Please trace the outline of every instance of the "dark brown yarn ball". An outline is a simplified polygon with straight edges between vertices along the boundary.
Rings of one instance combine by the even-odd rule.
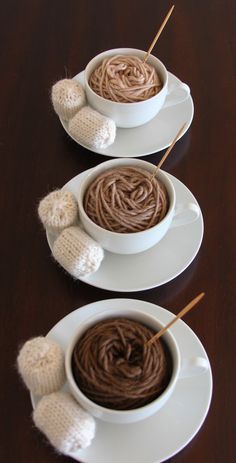
[[[171,358],[166,345],[161,339],[148,346],[143,345],[155,334],[152,329],[134,320],[123,318],[116,318],[102,321],[88,329],[75,346],[72,361],[73,373],[77,384],[81,391],[91,400],[103,407],[120,410],[125,410],[138,408],[152,401],[162,393],[170,381],[172,366]]]

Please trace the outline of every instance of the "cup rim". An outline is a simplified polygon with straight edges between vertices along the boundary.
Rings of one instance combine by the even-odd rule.
[[[148,103],[152,101],[162,94],[166,88],[168,84],[168,72],[165,66],[162,61],[158,58],[152,54],[148,55],[157,62],[161,69],[162,73],[164,73],[165,77],[163,83],[163,76],[161,76],[163,85],[161,89],[158,93],[147,99],[143,101],[126,103],[124,102],[118,102],[111,100],[105,98],[99,95],[93,90],[89,84],[89,78],[92,71],[88,71],[94,61],[100,59],[105,55],[111,54],[111,56],[118,54],[128,54],[124,50],[132,52],[142,52],[145,57],[146,51],[139,49],[122,47],[124,48],[117,48],[106,50],[98,54],[91,59],[87,64],[85,68],[84,75],[85,87],[90,91],[93,96],[98,98],[101,102],[105,102],[110,105],[114,104],[118,106],[130,106],[134,107],[138,105],[143,105]]]
[[[150,320],[150,327],[152,322],[158,324],[160,328],[166,325],[153,316],[144,312],[143,310],[132,308],[124,310],[124,314],[118,309],[112,309],[114,308],[104,310],[96,315],[92,315],[83,323],[79,327],[70,341],[66,348],[65,357],[65,366],[66,378],[70,388],[75,394],[78,401],[80,396],[82,401],[81,405],[86,404],[86,406],[96,408],[97,413],[119,416],[125,417],[125,415],[136,414],[148,410],[158,403],[162,401],[164,396],[168,395],[169,391],[174,388],[179,376],[180,368],[180,350],[173,334],[168,330],[163,336],[163,338],[169,338],[172,345],[170,348],[169,342],[165,340],[173,362],[171,376],[168,384],[162,393],[148,404],[133,409],[125,410],[120,410],[104,407],[89,399],[81,390],[75,380],[72,370],[72,354],[76,343],[86,330],[100,321],[109,318],[113,318],[112,314],[116,311],[118,311],[120,315],[114,315],[114,318],[124,317],[128,318],[132,318],[132,314],[137,314],[143,316],[148,320]],[[175,350],[174,352],[175,358],[173,356],[173,345]],[[133,319],[139,321],[135,315]],[[146,322],[140,321],[141,324]],[[129,311],[129,315],[125,314]]]
[[[123,166],[123,160],[125,166],[128,166],[130,161],[131,168],[137,164],[135,163],[148,165],[153,166],[153,170],[156,167],[151,163],[138,159],[120,158],[117,159],[106,161],[96,166],[89,171],[87,176],[82,179],[77,197],[78,204],[79,208],[79,215],[82,214],[91,225],[97,230],[105,233],[110,236],[119,237],[142,236],[142,235],[152,231],[159,228],[168,221],[170,216],[173,212],[175,207],[176,197],[175,191],[171,181],[167,176],[167,173],[161,169],[159,169],[157,177],[158,178],[159,173],[162,178],[160,179],[164,184],[167,190],[169,202],[169,206],[168,210],[166,214],[161,221],[151,227],[147,229],[135,232],[126,232],[128,233],[115,232],[102,227],[94,222],[87,214],[84,208],[83,201],[84,195],[89,185],[96,177],[96,170],[101,171],[97,174],[99,175],[103,172],[110,169],[114,163],[114,168],[117,167]],[[106,167],[110,162],[111,167]],[[93,179],[91,181],[90,176],[93,175]],[[172,198],[170,198],[170,190],[171,192]],[[81,194],[82,189],[83,193]]]

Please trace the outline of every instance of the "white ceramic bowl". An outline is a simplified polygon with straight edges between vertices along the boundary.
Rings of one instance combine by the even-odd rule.
[[[144,101],[131,103],[123,103],[111,101],[100,96],[93,91],[89,84],[89,79],[91,74],[102,62],[105,58],[117,55],[134,55],[140,58],[144,58],[146,54],[146,51],[130,48],[119,48],[106,51],[94,57],[88,64],[85,69],[85,91],[89,105],[96,110],[104,115],[113,119],[117,127],[130,128],[142,125],[146,123],[156,116],[165,104],[165,102],[167,95],[171,94],[171,98],[168,103],[169,106],[179,103],[187,99],[190,94],[189,86],[181,82],[178,82],[170,88],[168,86],[168,73],[164,65],[159,59],[152,55],[149,56],[147,63],[153,66],[156,70],[162,81],[163,85],[159,93]]]
[[[145,309],[128,308],[120,306],[120,300],[118,300],[117,306],[113,303],[111,308],[105,310],[96,315],[92,315],[85,320],[81,322],[67,346],[65,356],[65,370],[69,388],[76,401],[95,417],[107,422],[116,423],[130,423],[142,420],[158,412],[166,403],[171,396],[179,379],[197,376],[206,372],[209,368],[209,363],[207,359],[203,357],[188,357],[188,352],[182,359],[177,341],[169,328],[163,335],[163,339],[168,349],[172,359],[172,372],[169,383],[164,391],[154,400],[148,404],[139,408],[128,410],[116,410],[103,407],[90,400],[79,388],[74,378],[72,370],[72,356],[75,345],[79,339],[90,327],[103,320],[116,317],[126,317],[142,323],[158,332],[164,325],[155,317],[146,313]]]
[[[169,177],[163,170],[159,170],[157,177],[165,185],[169,199],[169,208],[164,218],[157,224],[149,229],[133,233],[119,233],[104,229],[91,220],[86,213],[83,206],[83,201],[84,195],[90,183],[99,175],[107,169],[123,166],[129,166],[138,167],[153,173],[155,166],[148,162],[138,159],[118,158],[101,163],[93,169],[89,171],[82,181],[80,187],[79,192],[77,197],[78,201],[80,220],[86,232],[105,249],[111,252],[121,254],[135,254],[147,250],[159,242],[164,236],[172,224],[175,213],[176,199],[175,189]],[[182,209],[178,204],[182,218],[178,218],[178,225],[195,220],[198,216],[200,212],[199,208],[191,203],[187,205],[182,205]],[[191,215],[185,217],[183,213],[192,208]]]
[[[130,423],[144,419],[156,412],[164,405],[171,395],[175,387],[180,371],[180,353],[176,342],[173,336],[169,331],[164,334],[163,338],[167,346],[172,358],[172,362],[173,366],[171,378],[168,385],[159,397],[150,403],[137,409],[127,410],[117,410],[106,408],[91,401],[79,388],[74,378],[72,370],[72,356],[74,348],[78,340],[87,329],[102,320],[113,317],[125,317],[136,320],[158,331],[163,327],[163,324],[150,315],[146,314],[144,311],[130,308],[131,309],[109,309],[95,316],[90,317],[85,323],[81,323],[75,335],[67,347],[65,361],[66,374],[71,392],[76,400],[88,411],[95,417],[109,422],[118,423]]]

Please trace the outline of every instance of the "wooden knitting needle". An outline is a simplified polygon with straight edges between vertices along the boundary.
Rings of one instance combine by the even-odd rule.
[[[156,334],[145,343],[146,346],[150,345],[155,341],[161,337],[167,330],[168,328],[174,324],[177,320],[181,318],[188,312],[204,297],[205,293],[203,292],[202,292],[191,301],[179,312],[175,318],[171,321]]]
[[[175,6],[176,5],[173,5],[166,16],[154,39],[149,48],[144,58],[143,62],[146,62],[147,59],[156,43],[159,37],[167,22],[172,13]]]
[[[186,125],[186,123],[184,123],[184,124],[180,129],[176,135],[174,139],[164,155],[158,164],[155,168],[151,178],[151,182],[155,176],[169,154],[173,148],[178,139],[183,132]]]

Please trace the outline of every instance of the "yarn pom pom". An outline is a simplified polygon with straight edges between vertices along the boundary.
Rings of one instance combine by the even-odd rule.
[[[87,106],[84,106],[69,122],[68,129],[70,134],[75,140],[92,148],[99,149],[104,149],[111,145],[114,142],[116,134],[116,127],[115,122],[111,119],[102,115],[98,112]]]
[[[88,235],[79,227],[69,227],[62,232],[55,241],[53,247],[53,255],[57,262],[69,273],[76,278],[90,274],[98,270],[99,267],[104,256],[104,252],[100,245]]]
[[[64,357],[64,353],[59,345],[49,339],[40,336],[27,341],[22,347],[17,358],[17,362],[18,370],[27,388],[33,393],[37,395],[42,395],[49,394],[61,388],[65,381]]]
[[[53,446],[61,453],[67,455],[89,446],[95,435],[95,431],[96,427],[94,418],[81,408],[77,402],[69,394],[61,392],[56,392],[42,398],[37,405],[33,413],[33,419],[36,426],[48,439]]]
[[[53,107],[58,116],[67,121],[71,118],[85,105],[86,101],[85,93],[83,88],[80,83],[74,80],[70,79],[62,79],[53,85],[51,93],[51,96]]]
[[[66,190],[55,190],[42,199],[39,204],[38,211],[39,217],[45,228],[51,229],[53,231],[60,231],[65,228],[70,226],[76,222],[78,209],[76,200],[72,193]]]

